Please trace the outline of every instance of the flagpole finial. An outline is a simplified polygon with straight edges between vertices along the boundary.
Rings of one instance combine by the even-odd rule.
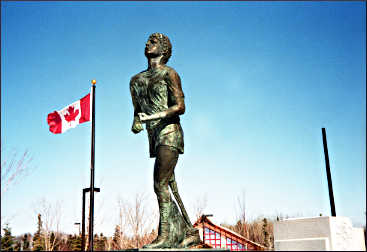
[[[92,85],[95,85],[97,81],[94,79],[91,81]]]

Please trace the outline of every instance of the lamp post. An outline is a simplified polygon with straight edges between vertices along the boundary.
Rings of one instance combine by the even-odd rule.
[[[76,222],[75,221],[74,225],[78,225],[78,226],[79,236],[80,234],[80,224],[82,223]]]

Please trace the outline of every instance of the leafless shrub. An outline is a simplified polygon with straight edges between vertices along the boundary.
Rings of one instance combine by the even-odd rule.
[[[207,206],[207,202],[208,202],[207,198],[207,194],[204,194],[204,195],[197,197],[192,205],[192,207],[194,215],[195,221],[194,222],[200,218],[204,213]]]
[[[56,244],[58,240],[61,240],[60,223],[62,215],[62,207],[61,209],[62,204],[58,201],[53,205],[44,198],[36,202],[35,212],[38,216],[39,213],[42,217],[42,223],[41,238],[44,245],[46,251],[52,251],[56,249]],[[55,236],[52,239],[51,236]]]
[[[245,190],[243,190],[241,195],[237,197],[237,219],[238,221],[234,227],[236,232],[240,234],[246,238],[249,238],[249,233],[247,227],[247,216],[246,201],[246,197]]]
[[[270,249],[274,248],[273,242],[274,244],[273,227],[274,219],[269,219],[262,217],[258,217],[257,219],[244,223],[242,223],[239,219],[235,225],[221,224],[223,226],[230,229],[244,237],[252,241],[262,245]],[[243,231],[246,230],[246,233]]]
[[[144,245],[150,243],[154,239],[156,235],[156,231],[153,229],[157,222],[157,214],[154,213],[148,208],[146,195],[143,193],[137,193],[134,198],[132,202],[125,200],[120,197],[118,200],[119,216],[119,224],[116,226],[114,238],[112,242],[113,243],[112,247],[115,249],[119,249],[140,248]]]

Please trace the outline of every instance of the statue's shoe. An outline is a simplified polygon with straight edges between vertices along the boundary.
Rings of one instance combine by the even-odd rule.
[[[194,230],[188,233],[184,239],[179,245],[179,248],[187,248],[198,245],[201,242],[198,230],[196,229],[194,229]]]
[[[166,237],[159,236],[150,244],[144,245],[143,248],[153,249],[160,248],[169,248],[173,245],[171,243],[170,245],[169,239]]]

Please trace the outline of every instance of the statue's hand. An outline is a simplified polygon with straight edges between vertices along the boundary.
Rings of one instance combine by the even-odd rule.
[[[145,122],[150,120],[152,119],[151,116],[148,115],[144,113],[138,113],[139,119],[142,123],[146,123]]]
[[[138,113],[139,119],[141,123],[146,123],[148,121],[164,118],[167,116],[167,112],[165,111],[160,111],[162,112],[158,112],[151,115],[148,115],[144,113]]]
[[[136,118],[138,117],[134,118],[133,124],[131,129],[133,133],[137,134],[138,133],[142,131],[144,129],[142,124],[138,118]]]

